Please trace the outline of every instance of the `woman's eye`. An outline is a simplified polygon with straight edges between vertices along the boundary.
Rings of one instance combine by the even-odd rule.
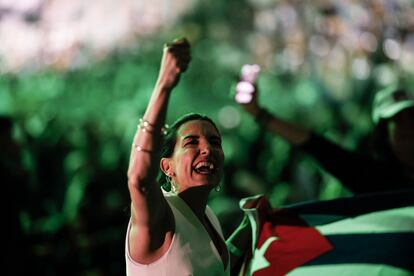
[[[210,142],[212,145],[217,146],[221,146],[221,141],[219,140],[214,140]]]
[[[187,142],[186,141],[185,145],[192,145],[197,143],[197,141],[195,140],[191,140]]]

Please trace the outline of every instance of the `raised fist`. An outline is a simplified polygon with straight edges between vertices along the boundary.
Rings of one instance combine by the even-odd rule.
[[[159,85],[166,89],[171,89],[176,86],[179,80],[181,73],[186,71],[189,63],[191,59],[190,50],[190,45],[186,38],[181,38],[174,41],[165,45],[158,80]]]

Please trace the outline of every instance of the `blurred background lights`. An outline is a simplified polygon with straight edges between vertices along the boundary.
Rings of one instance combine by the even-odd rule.
[[[398,78],[397,73],[388,65],[380,65],[382,66],[377,66],[374,73],[376,81],[382,86],[390,85],[391,84],[396,82]]]
[[[413,63],[414,65],[414,51],[403,49],[400,62],[403,69],[407,72],[413,74],[414,72],[414,68]]]
[[[278,25],[277,18],[279,18],[275,16],[274,11],[274,10],[265,9],[260,11],[259,10],[256,14],[255,19],[255,25],[261,32],[270,34],[274,32],[277,28],[277,23]]]
[[[325,37],[318,35],[312,35],[309,42],[309,47],[312,53],[314,53],[314,54],[322,57],[328,55],[330,49],[330,45],[329,44]]]
[[[98,0],[93,2],[93,9],[90,2],[78,0],[53,0],[49,1],[39,0],[32,1],[20,0],[1,0],[0,5],[0,56],[0,70],[4,72],[19,70],[23,68],[35,69],[39,67],[50,66],[62,69],[69,68],[74,60],[83,65],[84,63],[76,59],[89,57],[101,58],[107,55],[110,51],[133,46],[140,37],[160,30],[163,26],[167,26],[176,21],[178,17],[191,8],[195,1],[187,0],[165,0],[143,1],[123,0],[121,4],[112,0]]]
[[[357,58],[353,60],[352,69],[353,75],[354,75],[356,79],[363,80],[369,79],[368,78],[370,74],[370,66],[367,60],[363,58]]]
[[[377,45],[378,43],[376,38],[375,35],[369,32],[364,32],[360,34],[359,38],[361,46],[364,50],[366,50],[370,52],[375,52],[377,49]]]
[[[383,48],[384,52],[386,56],[393,60],[396,60],[400,58],[401,56],[401,46],[397,40],[393,39],[387,39],[384,41]]]
[[[225,106],[219,110],[219,117],[220,126],[221,124],[224,128],[231,129],[237,127],[240,123],[240,111],[233,106]]]

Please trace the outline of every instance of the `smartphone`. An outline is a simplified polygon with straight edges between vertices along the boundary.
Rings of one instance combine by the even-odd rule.
[[[235,100],[236,102],[244,104],[250,103],[253,98],[255,91],[255,83],[261,68],[256,64],[246,64],[242,66],[240,74],[240,78],[236,85]]]

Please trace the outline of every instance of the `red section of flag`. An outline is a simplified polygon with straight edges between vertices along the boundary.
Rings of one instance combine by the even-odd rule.
[[[295,215],[290,213],[283,209],[275,210],[266,221],[262,225],[260,235],[256,246],[257,250],[262,250],[265,258],[269,265],[254,272],[252,276],[263,276],[270,275],[274,276],[281,275],[285,275],[290,271],[329,251],[333,248],[329,241],[314,228],[307,225],[307,223]],[[276,241],[271,237],[277,237]],[[263,245],[268,248],[263,249]]]

